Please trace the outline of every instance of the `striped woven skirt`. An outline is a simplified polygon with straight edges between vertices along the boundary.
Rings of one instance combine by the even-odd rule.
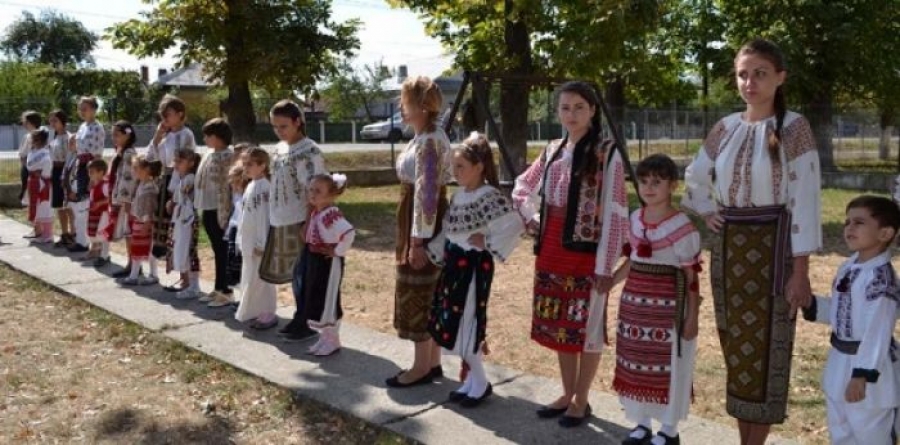
[[[585,342],[586,324],[588,320],[596,257],[592,252],[576,252],[565,249],[562,244],[566,209],[562,207],[547,206],[541,243],[540,250],[535,262],[535,268],[531,338],[543,346],[561,352],[583,352]]]
[[[139,222],[134,217],[130,217],[129,221],[131,236],[131,244],[130,253],[131,261],[145,261],[149,259],[151,251],[154,224],[151,222]]]
[[[783,206],[747,208],[722,208],[720,214],[725,220],[725,225],[713,242],[711,269],[711,275],[717,327],[727,369],[726,408],[729,414],[738,419],[756,423],[771,424],[784,423],[789,390],[790,370],[795,328],[784,293],[785,284],[791,273],[790,215]]]

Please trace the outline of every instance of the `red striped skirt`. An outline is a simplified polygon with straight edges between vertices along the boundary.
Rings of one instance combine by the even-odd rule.
[[[673,342],[678,340],[678,328],[684,307],[684,299],[686,292],[684,275],[678,267],[633,262],[620,301],[616,348],[616,364],[613,388],[622,396],[645,403],[668,404],[671,379]]]
[[[544,219],[544,230],[541,240],[540,250],[535,263],[533,311],[531,338],[543,346],[561,352],[582,352],[585,341],[585,327],[588,320],[596,257],[594,253],[576,252],[564,249],[562,245],[566,208],[548,206]]]
[[[151,222],[139,222],[133,217],[130,218],[131,242],[131,248],[130,255],[132,261],[144,261],[149,259],[152,244],[153,228],[154,224]]]
[[[37,211],[39,204],[50,200],[50,196],[51,182],[49,178],[43,178],[40,171],[29,172],[27,184],[29,202],[28,211],[28,221],[34,223],[37,216]]]
[[[97,210],[91,208],[88,213],[88,222],[87,229],[89,237],[98,237],[98,229],[102,230],[103,228],[99,227],[102,217],[102,215],[108,211],[108,206],[104,205]]]

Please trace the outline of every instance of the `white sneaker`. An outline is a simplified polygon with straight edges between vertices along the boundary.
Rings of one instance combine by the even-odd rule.
[[[175,298],[179,300],[185,300],[194,299],[200,297],[200,292],[196,290],[188,288],[184,290],[177,292]]]

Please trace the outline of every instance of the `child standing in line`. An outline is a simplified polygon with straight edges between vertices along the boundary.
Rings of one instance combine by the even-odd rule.
[[[232,141],[232,129],[224,119],[214,118],[207,122],[202,129],[204,140],[208,150],[203,156],[197,171],[196,180],[195,203],[197,211],[202,213],[202,222],[214,253],[215,271],[215,280],[214,291],[199,300],[209,302],[210,307],[226,306],[233,302],[232,291],[227,282],[227,244],[225,233],[231,213],[232,200],[227,173],[232,163],[233,153],[228,147]]]
[[[342,194],[346,187],[346,176],[339,174],[329,175],[321,174],[313,177],[309,187],[309,200],[312,210],[305,231],[305,246],[301,258],[305,266],[301,289],[304,311],[304,318],[308,320],[309,327],[319,333],[319,341],[309,348],[309,353],[318,356],[328,356],[340,350],[339,328],[343,313],[341,305],[341,287],[344,271],[345,257],[355,237],[355,230],[335,204],[337,197]]]
[[[96,97],[85,96],[79,99],[78,110],[79,115],[83,121],[70,143],[75,145],[74,164],[69,170],[69,178],[68,205],[72,213],[75,231],[75,242],[67,248],[71,252],[85,252],[89,251],[88,218],[90,199],[88,164],[95,158],[102,158],[103,149],[105,138],[105,130],[96,120],[96,115],[98,104]]]
[[[853,255],[840,266],[834,279],[830,298],[816,296],[803,311],[804,319],[832,325],[831,347],[822,377],[822,385],[826,398],[828,428],[832,445],[895,444],[900,433],[900,346],[892,336],[900,311],[900,282],[892,265],[890,246],[900,230],[900,207],[885,197],[859,196],[847,205],[844,239]]]
[[[46,130],[41,129],[30,132],[31,149],[27,156],[25,165],[28,172],[27,190],[28,200],[28,219],[33,225],[35,236],[33,243],[49,243],[53,241],[52,223],[53,219],[50,198],[52,169],[53,165],[51,155],[47,145],[49,134]]]
[[[139,285],[149,285],[158,283],[157,260],[151,253],[155,215],[159,192],[158,181],[163,166],[157,161],[150,161],[141,154],[134,157],[133,171],[138,184],[131,204],[129,221],[131,237],[131,245],[129,262],[131,267],[129,276],[116,280],[121,284],[128,286]],[[149,262],[149,275],[145,277],[140,275],[142,266],[144,262]]]
[[[623,441],[622,445],[671,445],[680,443],[677,423],[687,418],[691,399],[700,298],[697,274],[700,270],[700,236],[687,215],[672,206],[672,195],[678,185],[678,167],[667,155],[657,154],[646,158],[637,165],[638,191],[645,205],[631,214],[629,242],[625,249],[628,259],[615,273],[616,282],[627,280],[621,296],[617,330],[615,375],[612,386],[618,393],[628,419],[638,424]],[[652,419],[662,424],[656,436],[652,434]]]
[[[48,114],[48,123],[52,132],[49,147],[53,163],[51,182],[52,186],[51,193],[51,207],[55,210],[61,229],[61,235],[54,247],[61,247],[69,245],[74,241],[74,229],[70,211],[65,205],[64,179],[63,174],[67,162],[73,155],[68,146],[70,135],[67,131],[68,116],[64,111],[57,109]]]
[[[237,236],[240,221],[242,217],[243,196],[250,180],[245,174],[244,163],[238,161],[229,169],[228,178],[231,192],[232,208],[225,237],[228,245],[227,256],[227,285],[235,287],[241,283],[242,267],[243,262],[240,248],[238,247]]]
[[[119,240],[124,238],[127,256],[130,260],[131,243],[129,225],[131,205],[138,184],[133,172],[133,160],[136,155],[136,151],[134,147],[136,143],[136,133],[131,123],[126,121],[118,121],[113,125],[112,130],[113,141],[116,148],[116,154],[111,162],[108,175],[112,192],[109,197],[111,201],[109,224],[102,230],[102,235],[106,241],[110,242]],[[121,278],[130,275],[131,266],[130,261],[122,270],[114,273],[112,277]]]
[[[184,102],[177,97],[167,94],[162,99],[158,107],[158,113],[160,120],[155,134],[147,150],[147,159],[160,161],[163,168],[158,186],[160,191],[154,232],[153,255],[160,259],[166,257],[168,245],[171,216],[168,212],[167,204],[170,199],[170,185],[175,165],[175,152],[182,149],[196,151],[195,137],[191,130],[185,126],[186,114],[186,107]],[[168,291],[175,292],[185,289],[189,284],[184,276],[181,281],[175,285],[163,287]]]
[[[109,224],[110,185],[106,174],[108,166],[104,159],[98,158],[91,161],[88,167],[90,182],[90,205],[88,215],[88,232],[91,242],[90,250],[82,261],[94,260],[93,265],[98,268],[106,265],[109,261],[109,242],[100,234],[100,229]]]
[[[302,261],[298,261],[302,250],[303,241],[302,236],[309,213],[308,186],[313,175],[326,173],[321,149],[307,136],[305,119],[300,106],[289,100],[282,100],[275,104],[269,113],[272,126],[280,142],[276,146],[271,165],[272,171],[270,204],[270,232],[260,266],[260,275],[263,280],[275,284],[291,282],[296,306],[295,314],[291,322],[278,331],[288,341],[302,341],[315,335],[315,331],[309,329],[302,304],[301,279],[304,275]]]
[[[269,329],[277,325],[278,319],[275,314],[277,307],[276,286],[261,279],[259,275],[259,265],[269,232],[269,215],[270,183],[268,177],[270,160],[267,152],[256,146],[246,151],[247,155],[244,171],[251,180],[245,191],[237,231],[237,245],[242,254],[243,262],[241,273],[241,301],[234,318],[243,322],[253,320],[249,327],[259,330]]]
[[[476,407],[492,394],[492,388],[485,371],[483,361],[487,322],[487,312],[495,260],[505,261],[517,245],[524,230],[522,219],[514,209],[510,198],[500,191],[496,166],[489,142],[483,135],[473,132],[453,153],[452,164],[454,176],[460,188],[453,194],[439,234],[428,246],[429,257],[433,263],[443,268],[435,290],[427,328],[435,342],[447,352],[460,356],[469,369],[462,386],[450,393],[450,400],[467,408]]]
[[[187,283],[187,287],[176,293],[176,299],[192,299],[200,296],[200,267],[197,246],[199,230],[199,225],[194,207],[195,185],[195,176],[200,158],[192,149],[181,149],[175,152],[175,171],[170,182],[169,189],[171,199],[167,204],[168,212],[171,216],[171,221],[167,258],[167,272],[176,271],[180,273],[182,282]]]
[[[20,170],[21,188],[19,198],[23,205],[27,205],[28,202],[25,197],[28,185],[29,173],[27,167],[27,158],[32,149],[31,133],[39,128],[42,121],[41,116],[38,112],[30,110],[22,113],[20,120],[20,125],[24,128],[25,132],[19,147],[18,154],[20,162]],[[33,238],[34,234],[26,235],[26,238]]]

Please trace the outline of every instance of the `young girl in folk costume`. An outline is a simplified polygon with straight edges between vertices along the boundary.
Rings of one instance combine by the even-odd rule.
[[[275,314],[277,307],[276,286],[261,279],[259,273],[259,268],[269,231],[269,204],[271,188],[268,177],[270,160],[267,152],[257,146],[247,150],[248,158],[242,169],[251,180],[245,191],[238,216],[237,245],[243,257],[240,288],[241,298],[235,317],[240,322],[252,321],[249,327],[260,330],[268,329],[277,325],[278,319]],[[237,178],[237,185],[244,181]]]
[[[742,444],[764,444],[772,424],[785,421],[796,311],[811,299],[808,256],[821,248],[820,171],[814,136],[806,119],[785,109],[783,85],[786,75],[784,61],[780,51],[773,43],[759,39],[743,45],[735,60],[736,81],[747,110],[724,118],[714,126],[685,175],[686,191],[682,206],[704,217],[709,228],[716,235],[712,251],[711,275],[717,326],[727,369],[727,412],[737,418]]]
[[[440,268],[428,262],[426,244],[440,232],[442,220],[448,205],[446,186],[451,179],[450,167],[452,154],[449,139],[438,122],[443,102],[443,96],[439,86],[426,76],[409,77],[403,84],[400,98],[403,120],[415,130],[415,136],[397,158],[396,169],[401,185],[397,212],[395,308],[393,323],[399,337],[414,342],[414,359],[411,368],[386,379],[386,384],[391,387],[400,388],[432,383],[434,379],[444,377],[441,362],[441,350],[428,331],[428,320],[435,287],[440,274]]]
[[[829,324],[832,329],[830,340],[831,346],[822,379],[822,385],[826,398],[828,428],[833,445],[896,444],[900,428],[900,347],[893,335],[900,312],[900,281],[891,262],[891,245],[900,230],[900,207],[888,198],[877,196],[859,196],[847,205],[844,239],[853,254],[838,270],[833,282],[830,298],[816,296],[803,311],[805,320]]]
[[[61,230],[61,235],[54,247],[61,247],[71,244],[74,240],[74,229],[70,211],[65,205],[65,193],[63,172],[69,158],[73,156],[69,148],[69,142],[70,136],[66,129],[68,118],[67,114],[61,110],[54,110],[48,114],[48,123],[52,132],[49,144],[53,166],[51,181],[52,185],[51,194],[51,206],[55,210]]]
[[[41,115],[35,111],[30,110],[22,113],[20,120],[20,124],[26,132],[23,137],[18,150],[18,154],[20,162],[20,170],[21,188],[19,198],[23,205],[28,205],[25,195],[27,190],[29,174],[27,168],[27,158],[32,149],[31,133],[40,127],[42,120]],[[24,236],[27,238],[35,238],[34,234]]]
[[[171,198],[167,205],[171,220],[167,253],[167,273],[174,271],[180,272],[182,282],[187,282],[188,286],[176,294],[176,299],[192,299],[200,296],[200,265],[197,248],[199,223],[194,206],[195,186],[195,175],[201,157],[191,149],[181,149],[175,152],[175,170],[169,185],[169,190]]]
[[[227,284],[230,286],[238,286],[241,282],[243,260],[237,240],[237,234],[242,216],[243,198],[246,188],[249,184],[250,180],[245,173],[244,162],[238,162],[229,169],[228,178],[232,203],[232,208],[227,227],[225,238],[228,245],[227,254]],[[258,277],[258,270],[255,272]],[[267,207],[264,211],[268,212]]]
[[[233,301],[231,289],[227,281],[227,244],[225,233],[232,210],[232,197],[227,175],[233,159],[233,152],[228,148],[232,141],[232,129],[224,119],[216,118],[207,122],[202,129],[205,143],[208,148],[199,165],[196,178],[195,203],[198,212],[202,212],[202,222],[214,254],[215,270],[215,278],[214,291],[201,299],[209,301],[210,308],[228,305]]]
[[[26,166],[28,173],[27,189],[28,203],[28,220],[32,223],[35,235],[34,242],[39,243],[48,243],[53,241],[53,217],[50,199],[51,193],[51,179],[53,164],[50,151],[47,145],[49,134],[47,130],[40,129],[30,132],[31,149],[26,158]]]
[[[110,183],[106,174],[108,166],[103,159],[98,158],[91,161],[88,167],[89,175],[91,181],[90,190],[90,205],[88,215],[88,234],[91,240],[91,250],[82,260],[94,260],[94,267],[104,267],[109,261],[109,242],[101,235],[100,230],[109,224]]]
[[[606,300],[613,281],[613,275],[628,233],[628,207],[623,160],[611,142],[601,140],[599,98],[589,83],[567,82],[559,88],[557,114],[567,133],[566,139],[553,141],[529,168],[517,178],[512,197],[530,232],[536,234],[535,249],[536,254],[531,339],[557,353],[564,392],[562,396],[537,411],[539,418],[562,417],[557,421],[563,428],[582,425],[591,413],[587,397],[600,360],[600,354],[606,342]]]
[[[171,216],[168,212],[168,203],[170,199],[170,184],[175,164],[175,153],[181,149],[196,151],[196,145],[194,136],[191,130],[185,126],[186,114],[186,108],[184,102],[177,97],[167,94],[162,99],[158,107],[158,114],[161,119],[153,138],[147,150],[147,159],[159,161],[163,167],[159,186],[160,192],[156,218],[155,222],[153,255],[160,259],[167,256]],[[182,290],[189,285],[183,276],[181,281],[175,285],[163,287],[165,290],[174,292]]]
[[[130,207],[130,223],[131,245],[129,256],[129,263],[131,267],[129,276],[119,279],[118,282],[124,285],[150,285],[158,282],[157,260],[151,253],[153,231],[159,192],[158,181],[162,168],[161,162],[155,161],[150,161],[142,155],[135,155],[133,163],[133,171],[135,178],[138,182]],[[149,274],[145,277],[141,275],[142,264],[149,262]]]
[[[428,329],[437,344],[461,357],[469,369],[462,386],[450,393],[450,400],[466,407],[477,406],[492,393],[492,387],[487,378],[483,363],[483,344],[486,338],[487,310],[494,270],[494,258],[504,261],[517,245],[524,228],[521,218],[513,209],[511,200],[499,190],[497,171],[489,141],[482,135],[473,132],[453,153],[453,172],[460,189],[453,194],[439,235],[429,243],[429,251],[432,261],[443,267],[433,299]]]
[[[280,141],[275,149],[272,161],[272,180],[269,204],[270,212],[270,231],[260,267],[260,278],[274,284],[291,282],[297,309],[292,321],[279,331],[289,341],[303,340],[315,334],[307,325],[307,321],[303,316],[302,297],[299,280],[303,275],[303,264],[298,259],[302,250],[304,225],[308,218],[308,201],[307,192],[310,179],[317,174],[325,173],[324,159],[320,149],[306,134],[305,120],[301,109],[297,104],[288,100],[282,100],[274,105],[270,112],[270,119],[274,130]]]
[[[355,237],[354,229],[334,203],[337,197],[342,194],[346,186],[346,176],[338,174],[332,175],[317,175],[312,178],[309,188],[309,201],[312,208],[312,212],[306,226],[305,239],[306,243],[301,259],[305,266],[305,274],[302,279],[302,288],[304,315],[312,329],[319,332],[319,339],[307,352],[317,356],[328,356],[340,350],[339,329],[343,313],[341,305],[341,288],[344,266],[344,258]]]
[[[97,98],[86,96],[79,99],[78,110],[79,115],[83,121],[72,140],[75,148],[74,163],[69,170],[69,178],[68,205],[73,215],[75,234],[75,242],[67,248],[71,252],[85,252],[89,250],[90,241],[88,233],[88,215],[90,203],[88,165],[94,158],[102,158],[105,138],[105,131],[100,123],[95,120],[98,107]]]
[[[129,217],[132,203],[137,183],[133,170],[133,160],[136,155],[136,151],[134,147],[136,143],[136,133],[131,123],[124,121],[117,121],[112,128],[112,135],[114,144],[116,148],[116,154],[111,162],[108,175],[111,189],[109,223],[101,230],[101,236],[108,242],[116,241],[123,238],[125,239],[126,252],[130,252],[131,240],[129,230]],[[131,266],[130,261],[124,269],[113,274],[114,277],[121,278],[130,274]]]
[[[626,445],[671,445],[680,443],[677,424],[687,418],[692,394],[692,379],[696,350],[696,337],[698,332],[699,290],[697,274],[700,270],[700,237],[688,216],[672,207],[671,196],[678,186],[678,168],[669,156],[658,154],[644,159],[637,165],[638,191],[645,205],[632,213],[629,243],[624,250],[629,260],[616,272],[616,283],[628,277],[620,300],[617,330],[615,375],[612,386],[618,393],[628,419],[637,425],[622,443]],[[653,418],[662,424],[657,436],[653,437],[651,422]]]

